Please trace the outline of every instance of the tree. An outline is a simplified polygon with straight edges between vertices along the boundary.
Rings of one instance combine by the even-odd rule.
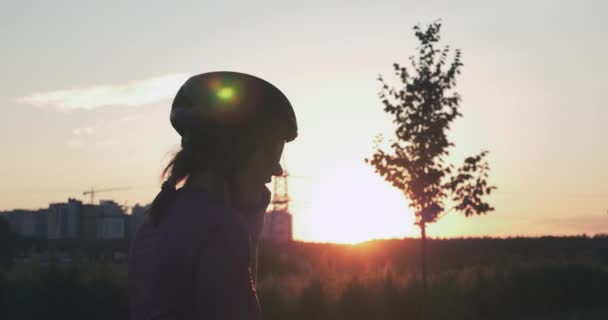
[[[488,185],[487,181],[489,168],[486,158],[488,151],[483,151],[474,156],[467,157],[459,168],[445,162],[450,148],[455,146],[447,137],[450,125],[456,118],[463,115],[459,112],[461,98],[454,88],[462,66],[460,50],[456,50],[450,65],[446,64],[450,50],[449,45],[440,49],[436,48],[440,38],[441,22],[433,22],[424,31],[419,25],[412,28],[420,44],[417,50],[418,56],[410,56],[411,68],[404,67],[397,63],[392,65],[400,83],[398,87],[390,86],[380,75],[378,79],[382,85],[379,95],[384,111],[394,116],[395,137],[387,151],[378,145],[371,159],[366,157],[365,161],[373,166],[376,172],[397,188],[401,190],[408,199],[415,214],[415,223],[421,230],[422,274],[423,288],[427,287],[426,252],[426,226],[452,210],[461,211],[467,216],[484,214],[495,209],[482,199],[497,187]],[[449,199],[452,203],[451,208],[445,209]]]

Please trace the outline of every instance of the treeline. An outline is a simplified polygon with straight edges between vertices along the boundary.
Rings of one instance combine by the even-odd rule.
[[[584,236],[575,236],[527,238],[472,238],[450,239],[427,239],[429,267],[432,273],[448,271],[473,265],[494,266],[502,266],[512,264],[564,261],[592,264],[608,265],[608,235]],[[420,263],[420,239],[398,239],[393,240],[377,240],[355,245],[328,244],[295,242],[288,246],[262,246],[260,253],[261,273],[309,273],[317,269],[322,271],[335,270],[341,273],[355,272],[360,273],[366,269],[381,269],[389,266],[401,272],[412,272],[418,270]]]

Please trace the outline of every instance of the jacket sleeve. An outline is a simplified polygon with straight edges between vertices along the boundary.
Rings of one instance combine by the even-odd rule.
[[[260,309],[256,291],[252,280],[249,233],[245,227],[233,221],[224,221],[212,232],[201,248],[196,272],[194,287],[195,306],[197,315],[197,319],[256,320],[260,318]]]

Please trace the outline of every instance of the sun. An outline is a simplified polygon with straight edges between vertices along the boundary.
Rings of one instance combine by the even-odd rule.
[[[416,229],[413,223],[414,219],[406,199],[401,192],[393,187],[374,172],[372,168],[363,163],[337,169],[330,175],[325,175],[315,180],[313,190],[310,194],[308,205],[297,207],[297,200],[294,205],[294,238],[306,241],[354,244],[374,239],[387,238],[400,238],[416,235]],[[303,193],[295,196],[305,196]]]

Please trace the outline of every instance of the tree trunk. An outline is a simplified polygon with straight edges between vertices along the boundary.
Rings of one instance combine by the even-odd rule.
[[[426,223],[422,222],[419,225],[421,233],[421,280],[422,284],[421,295],[421,299],[419,307],[419,315],[420,319],[426,319],[427,292],[427,269],[426,254],[427,256],[426,249]]]
[[[425,222],[421,222],[419,226],[420,226],[421,234],[421,277],[423,290],[426,292],[427,288],[427,268],[426,245],[426,224]]]

